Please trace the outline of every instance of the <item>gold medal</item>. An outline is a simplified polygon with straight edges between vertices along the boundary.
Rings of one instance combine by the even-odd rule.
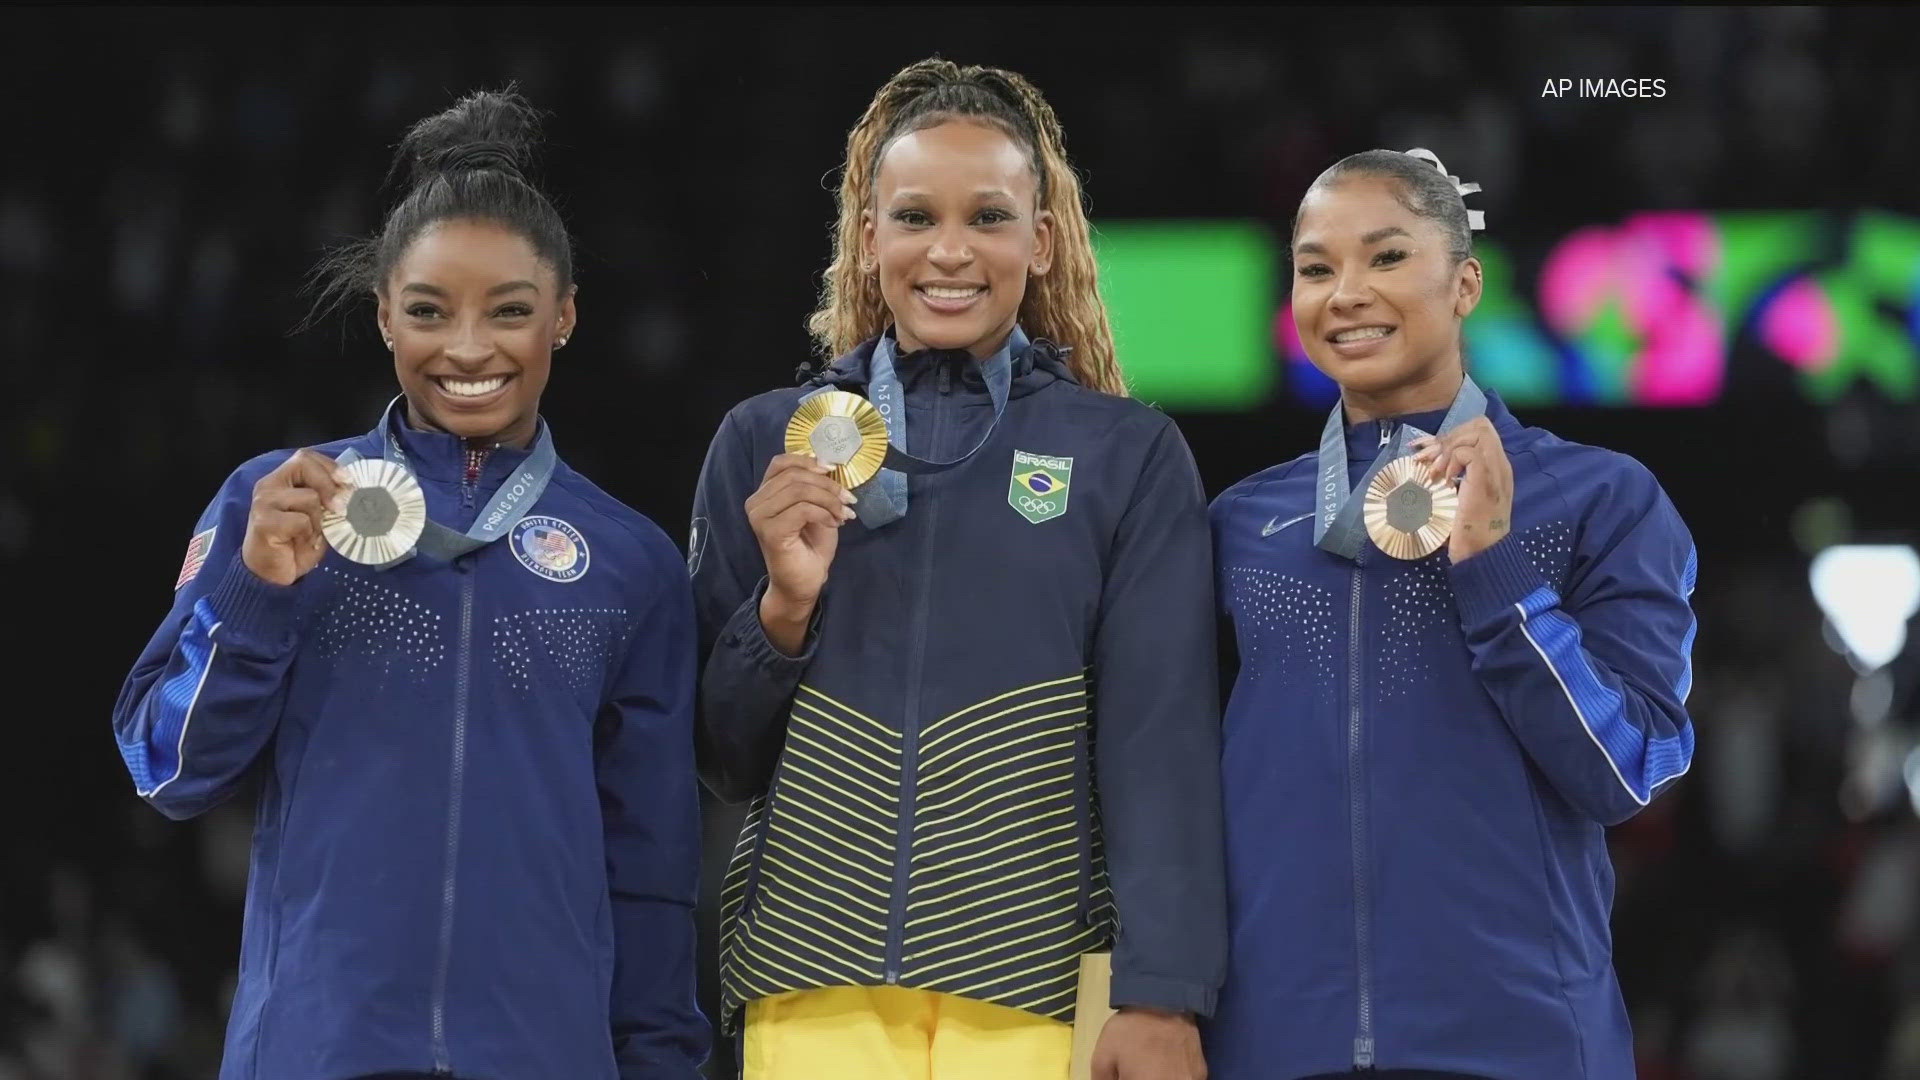
[[[822,464],[832,467],[834,479],[850,491],[871,479],[882,467],[888,447],[888,430],[879,412],[867,399],[853,393],[835,390],[823,392],[803,401],[790,419],[785,436],[785,452],[812,456]]]
[[[422,535],[427,517],[424,495],[413,476],[398,464],[378,458],[360,458],[342,467],[352,485],[344,514],[325,509],[321,517],[322,532],[330,545],[344,557],[362,564],[380,566],[394,561],[412,549]]]
[[[1426,557],[1448,541],[1456,517],[1457,493],[1453,485],[1445,480],[1429,483],[1422,477],[1425,467],[1410,457],[1401,457],[1382,468],[1369,483],[1364,506],[1364,525],[1376,546],[1390,556],[1407,561]]]

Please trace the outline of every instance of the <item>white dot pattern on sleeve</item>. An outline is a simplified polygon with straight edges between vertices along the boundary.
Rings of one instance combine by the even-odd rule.
[[[1524,552],[1544,579],[1558,592],[1565,593],[1572,552],[1572,529],[1565,521],[1552,521],[1523,531],[1516,536]]]

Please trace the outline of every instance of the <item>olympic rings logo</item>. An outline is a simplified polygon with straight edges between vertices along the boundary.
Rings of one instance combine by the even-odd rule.
[[[1030,513],[1052,513],[1059,509],[1059,504],[1050,499],[1037,499],[1030,496],[1021,496],[1019,500],[1020,508]]]

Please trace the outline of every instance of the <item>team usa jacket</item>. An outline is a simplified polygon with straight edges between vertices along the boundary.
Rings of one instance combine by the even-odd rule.
[[[1651,473],[1632,459],[1523,426],[1490,393],[1488,411],[1513,465],[1513,531],[1479,555],[1451,565],[1445,548],[1419,561],[1397,561],[1366,542],[1357,563],[1320,550],[1313,542],[1317,453],[1262,472],[1226,490],[1212,505],[1219,590],[1242,660],[1225,716],[1223,768],[1228,829],[1232,967],[1207,1039],[1211,1074],[1224,1080],[1281,1080],[1360,1068],[1435,1070],[1501,1080],[1630,1080],[1635,1075],[1629,1023],[1611,964],[1610,913],[1614,883],[1604,829],[1631,816],[1688,769],[1695,740],[1684,705],[1690,687],[1695,551],[1686,528]],[[1348,426],[1349,483],[1357,482],[1398,422],[1435,432],[1441,413]]]
[[[698,488],[690,558],[705,648],[701,727],[703,776],[723,798],[752,800],[723,894],[722,992],[729,1025],[741,1004],[781,992],[834,985],[899,986],[944,992],[1070,1021],[1081,954],[1113,945],[1112,1003],[1210,1013],[1226,965],[1218,761],[1217,660],[1204,493],[1186,443],[1168,417],[1140,403],[1080,387],[1052,347],[1016,335],[1008,346],[1014,378],[1004,418],[975,456],[948,472],[912,476],[906,517],[878,528],[847,522],[802,656],[785,657],[768,642],[757,616],[766,570],[742,504],[759,485],[800,397],[820,385],[863,391],[875,341],[836,360],[808,386],[765,393],[735,407],[717,430]],[[908,452],[935,460],[959,458],[986,433],[994,411],[978,365],[962,353],[924,352],[901,358]]]
[[[283,450],[248,461],[229,478],[199,521],[172,607],[119,694],[113,726],[138,793],[171,818],[191,818],[258,778],[258,807],[237,987],[221,1080],[332,1080],[400,1072],[501,1080],[693,1078],[710,1033],[694,1002],[698,807],[692,748],[695,635],[688,578],[676,546],[651,523],[561,463],[530,513],[508,536],[448,563],[422,555],[381,572],[329,553],[319,567],[288,588],[262,582],[239,556],[255,482],[291,455]],[[471,452],[454,436],[405,429],[399,435],[434,520],[463,531],[528,453],[510,448]],[[370,435],[317,448],[331,459],[347,448],[378,457],[383,441]]]

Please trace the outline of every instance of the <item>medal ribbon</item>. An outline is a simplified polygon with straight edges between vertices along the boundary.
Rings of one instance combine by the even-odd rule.
[[[1362,518],[1363,501],[1352,498],[1355,493],[1364,491],[1381,469],[1404,454],[1406,443],[1427,433],[1401,423],[1355,486],[1347,486],[1348,462],[1343,404],[1336,402],[1324,427],[1319,453],[1319,485],[1316,491],[1315,546],[1349,560],[1356,559],[1367,538]],[[1470,377],[1465,378],[1460,390],[1445,415],[1437,435],[1445,435],[1467,421],[1486,414],[1486,396]]]
[[[549,428],[542,419],[532,453],[513,475],[506,478],[490,495],[488,504],[464,534],[429,518],[414,549],[385,566],[394,566],[420,552],[447,561],[489,544],[510,532],[531,510],[550,481],[557,465],[557,456]],[[385,447],[384,457],[412,472],[394,428],[394,411],[404,395],[389,403],[375,432]],[[337,458],[338,464],[347,465],[363,456],[350,447]]]
[[[908,476],[940,473],[966,462],[991,440],[1010,397],[1011,359],[1015,352],[1029,347],[1029,340],[1017,325],[1004,346],[979,364],[994,407],[993,421],[977,443],[962,455],[949,461],[932,461],[905,452],[906,415],[903,390],[895,370],[896,342],[892,335],[883,335],[876,344],[871,360],[867,395],[888,427],[889,442],[884,465],[874,478],[855,492],[859,501],[854,509],[862,522],[871,530],[905,517],[908,506]],[[832,389],[827,385],[801,399]]]

